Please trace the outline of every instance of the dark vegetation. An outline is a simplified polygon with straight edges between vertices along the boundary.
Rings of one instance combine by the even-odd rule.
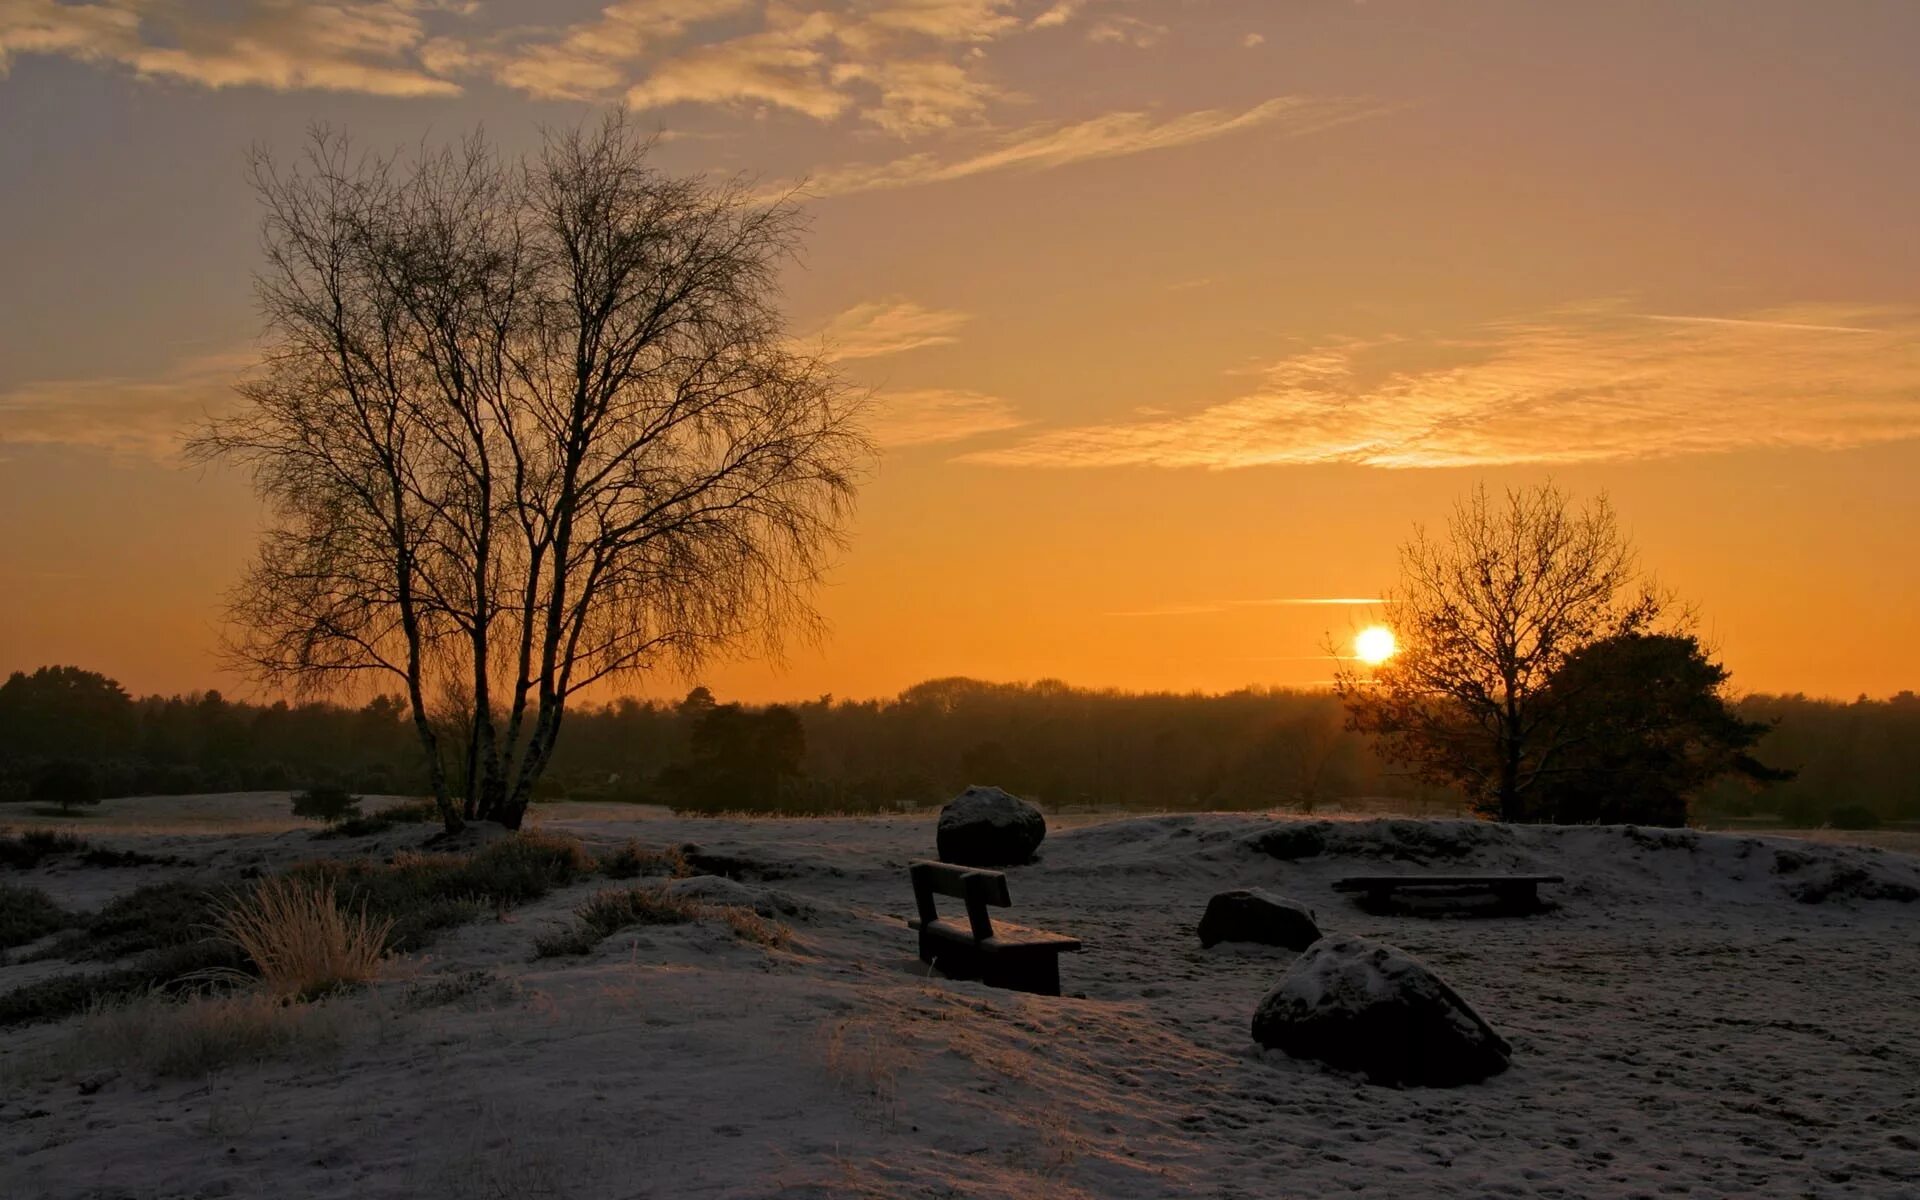
[[[1354,796],[1404,811],[1457,812],[1463,799],[1376,759],[1363,736],[1344,729],[1340,701],[1331,693],[1254,689],[1215,695],[1077,689],[1063,683],[997,684],[958,678],[925,682],[887,700],[837,701],[828,697],[788,706],[723,705],[701,687],[676,704],[626,699],[570,711],[569,732],[539,790],[540,798],[670,804],[689,811],[833,812],[894,810],[942,803],[968,784],[993,782],[1048,807],[1261,810],[1278,807],[1307,811]],[[47,756],[97,761],[109,796],[285,788],[328,781],[357,793],[421,793],[418,752],[400,702],[380,698],[358,707],[241,703],[213,694],[132,699],[109,678],[73,668],[47,668],[0,683],[0,796],[25,801],[27,780]],[[1750,753],[1796,776],[1758,791],[1736,777],[1710,782],[1691,795],[1696,818],[1775,818],[1792,825],[1920,820],[1920,696],[1907,691],[1888,699],[1845,702],[1799,696],[1750,696],[1731,703],[1734,716],[1767,729]],[[385,807],[331,828],[328,832],[355,837],[434,817],[429,803]],[[14,858],[16,839],[0,841],[0,864],[31,866]]]
[[[295,793],[291,798],[291,808],[295,816],[321,821],[330,825],[337,824],[359,815],[360,798],[338,786],[323,784]]]
[[[116,966],[56,976],[0,994],[0,1026],[61,1019],[93,1005],[151,991],[176,992],[225,986],[245,978],[252,967],[235,945],[214,933],[218,908],[246,881],[180,880],[139,888],[84,916],[64,913],[39,891],[0,885],[0,948],[22,945],[65,930],[32,958]],[[629,844],[598,861],[573,839],[522,832],[466,853],[399,853],[389,862],[321,860],[296,865],[288,874],[332,883],[337,904],[379,920],[393,919],[387,948],[404,953],[421,949],[443,930],[510,909],[602,872],[616,878],[687,873],[676,850]]]
[[[0,835],[0,866],[23,870],[33,869],[48,862],[70,859],[82,865],[96,867],[129,867],[170,863],[171,859],[135,851],[113,850],[93,846],[73,834],[46,829],[29,829],[17,834]]]
[[[587,954],[605,938],[624,928],[648,925],[681,924],[694,920],[700,913],[700,906],[693,901],[669,895],[657,886],[640,886],[599,892],[575,910],[575,924],[538,936],[534,949],[538,958]]]

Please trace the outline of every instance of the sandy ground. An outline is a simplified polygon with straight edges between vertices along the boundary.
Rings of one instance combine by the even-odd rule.
[[[1920,905],[1857,897],[1880,883],[1920,886],[1920,861],[1894,851],[1777,838],[1596,828],[1509,829],[1458,821],[1357,820],[1331,824],[1324,854],[1284,861],[1257,848],[1276,819],[1242,814],[1089,819],[1052,833],[1037,864],[1010,872],[1015,920],[1081,935],[1087,950],[1062,962],[1067,997],[1039,998],[929,977],[913,955],[905,863],[932,852],[931,818],[686,821],[648,809],[552,807],[540,822],[594,843],[691,841],[735,859],[751,898],[783,915],[796,937],[785,951],[740,942],[714,922],[617,934],[586,959],[531,960],[531,944],[604,881],[450,934],[365,995],[321,1007],[337,1037],[310,1055],[176,1081],[102,1069],[84,1021],[8,1031],[0,1058],[0,1197],[150,1197],[1373,1196],[1920,1196]],[[1453,1090],[1388,1089],[1256,1048],[1247,1029],[1254,1007],[1295,956],[1277,948],[1198,945],[1193,926],[1214,890],[1263,886],[1316,907],[1323,928],[1383,939],[1425,958],[1516,1045],[1514,1068],[1483,1085]],[[269,824],[269,798],[188,801],[193,821],[148,800],[137,833],[111,833],[107,813],[84,824],[97,843],[177,855],[219,867],[272,866],[344,848]],[[1560,872],[1556,910],[1528,917],[1371,916],[1329,887],[1342,874],[1462,869]],[[184,867],[16,872],[17,879],[82,907]],[[259,824],[228,834],[195,823],[222,806]],[[1823,904],[1793,898],[1808,881],[1835,886]],[[423,836],[411,829],[367,843],[377,853]]]

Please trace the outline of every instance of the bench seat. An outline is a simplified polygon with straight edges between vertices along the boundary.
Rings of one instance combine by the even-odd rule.
[[[994,922],[992,937],[982,940],[975,940],[967,923],[941,918],[925,925],[917,919],[909,919],[909,926],[927,936],[934,936],[966,943],[988,953],[1005,953],[1026,950],[1046,949],[1054,952],[1079,951],[1082,947],[1081,940],[1069,936],[1001,921]]]
[[[1448,894],[1491,893],[1503,908],[1518,911],[1532,911],[1540,908],[1538,886],[1565,882],[1560,875],[1536,874],[1514,874],[1510,875],[1381,875],[1344,877],[1332,884],[1335,891],[1364,893],[1363,906],[1383,906],[1389,904],[1395,892],[1442,893]]]
[[[954,979],[979,979],[989,985],[1048,995],[1060,995],[1058,960],[1060,953],[1079,951],[1083,945],[1077,938],[1007,922],[994,922],[986,910],[989,906],[1008,907],[1011,903],[1004,873],[922,860],[909,865],[918,914],[907,922],[918,934],[920,959]],[[967,911],[965,921],[940,918],[933,899],[936,894],[963,898]]]

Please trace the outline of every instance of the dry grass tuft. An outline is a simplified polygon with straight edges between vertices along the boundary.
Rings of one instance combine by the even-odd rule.
[[[873,1020],[849,1020],[835,1022],[824,1034],[823,1056],[828,1073],[849,1090],[870,1100],[890,1119],[896,1115],[899,1073],[907,1062],[907,1053],[897,1038]]]
[[[740,906],[722,906],[716,912],[737,938],[771,949],[785,949],[792,943],[792,932],[786,925],[762,916],[751,908]]]
[[[332,882],[290,876],[263,880],[249,892],[233,898],[217,912],[216,925],[222,935],[243,950],[255,964],[268,991],[277,998],[309,997],[376,978],[393,920],[369,918],[364,906],[349,912],[337,902]]]
[[[98,1065],[121,1071],[134,1070],[161,1077],[196,1078],[230,1066],[289,1058],[323,1057],[336,1051],[344,1040],[348,1014],[330,1005],[289,1005],[259,992],[215,996],[205,995],[178,1002],[153,995],[98,1007],[85,1018],[55,1064],[68,1072]]]

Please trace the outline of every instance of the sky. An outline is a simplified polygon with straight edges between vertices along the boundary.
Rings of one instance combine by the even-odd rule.
[[[880,463],[862,493],[851,545],[818,594],[829,633],[776,662],[717,662],[703,676],[723,698],[872,697],[942,675],[1176,690],[1320,684],[1332,671],[1324,647],[1366,621],[1364,600],[1393,585],[1397,546],[1471,488],[1555,483],[1579,497],[1608,493],[1652,573],[1691,603],[1738,690],[1883,695],[1920,683],[1920,266],[1920,6],[1901,0],[1706,0],[1553,5],[1521,0],[623,0],[615,2],[0,0],[0,672],[62,661],[108,672],[136,692],[251,688],[220,665],[221,607],[263,520],[243,477],[181,461],[182,436],[226,405],[257,349],[258,217],[243,171],[249,146],[291,151],[317,121],[384,149],[485,131],[511,151],[619,104],[660,135],[659,166],[806,186],[810,234],[782,286],[795,335],[827,338],[848,378],[875,390]],[[687,682],[662,676],[633,690],[670,696]]]

